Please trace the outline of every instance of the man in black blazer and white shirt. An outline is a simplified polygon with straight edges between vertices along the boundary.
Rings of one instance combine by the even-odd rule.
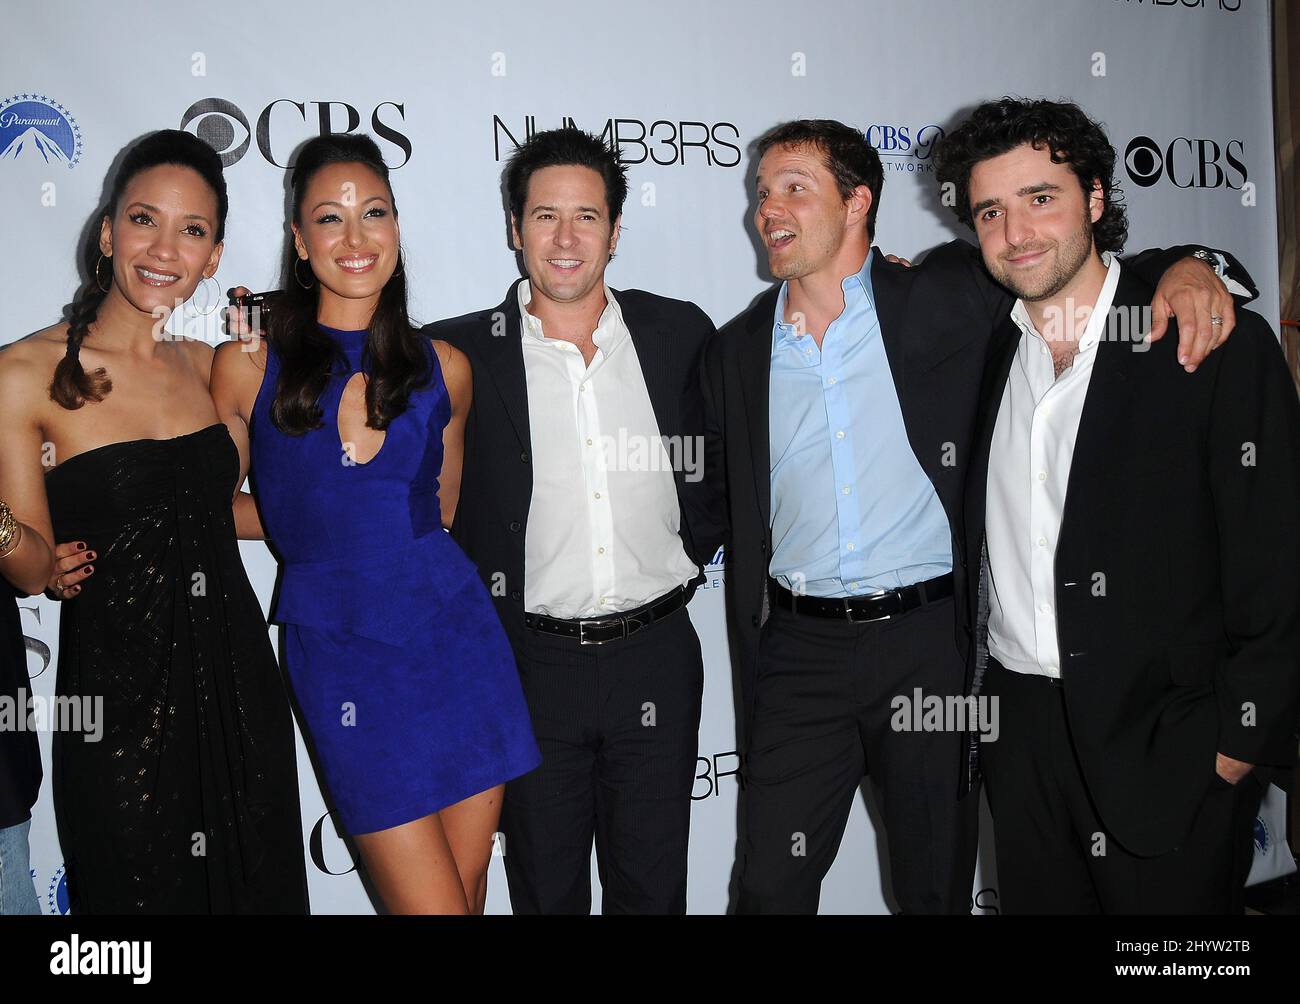
[[[959,218],[975,227],[989,272],[1020,298],[993,337],[987,356],[966,505],[967,610],[979,640],[971,662],[974,690],[999,704],[1000,737],[979,747],[994,820],[1001,907],[1011,913],[1238,913],[1261,764],[1284,768],[1295,761],[1300,654],[1300,407],[1277,341],[1259,316],[1240,310],[1234,336],[1192,375],[1172,366],[1173,342],[1142,343],[1151,288],[1114,257],[1126,237],[1124,209],[1111,198],[1115,154],[1101,129],[1073,104],[1005,99],[983,105],[945,139],[938,180],[955,183]]]
[[[685,607],[722,538],[721,508],[712,498],[715,472],[704,466],[698,356],[714,325],[696,305],[640,291],[612,291],[603,278],[615,250],[627,183],[617,152],[577,129],[538,132],[517,150],[504,173],[514,240],[527,270],[498,307],[430,325],[427,334],[455,345],[470,358],[474,376],[473,406],[468,418],[464,468],[453,534],[478,566],[514,648],[543,762],[537,770],[507,785],[502,818],[505,864],[515,913],[589,913],[590,853],[595,837],[604,913],[684,913],[686,905],[687,842],[703,682],[702,652]]]

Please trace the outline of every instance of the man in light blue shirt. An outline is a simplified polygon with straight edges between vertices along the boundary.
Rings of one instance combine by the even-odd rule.
[[[825,331],[821,344],[797,324],[786,322],[788,286],[782,284],[774,317],[770,386],[770,439],[773,554],[769,572],[787,591],[817,597],[864,596],[951,573],[951,532],[940,500],[910,447],[874,304],[870,273],[875,250],[870,251],[861,270],[842,281],[845,307]]]

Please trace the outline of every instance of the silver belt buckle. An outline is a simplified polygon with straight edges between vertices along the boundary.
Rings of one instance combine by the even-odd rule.
[[[620,618],[619,621],[622,627],[622,633],[620,637],[601,640],[587,639],[585,633],[585,629],[588,624],[596,625],[600,622],[595,621],[579,620],[579,639],[580,645],[602,645],[611,641],[624,640],[628,637],[628,628],[626,619]]]
[[[846,618],[850,623],[871,623],[891,619],[895,614],[890,613],[874,617],[855,617],[851,608],[849,607],[846,598],[845,605]],[[897,597],[897,590],[887,590],[867,598],[882,599],[892,596]]]

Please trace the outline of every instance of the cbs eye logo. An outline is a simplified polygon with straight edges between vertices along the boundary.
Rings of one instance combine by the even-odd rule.
[[[240,108],[228,100],[212,97],[197,101],[184,111],[179,128],[193,133],[210,145],[220,155],[223,166],[228,168],[242,159],[254,141],[263,159],[273,166],[290,169],[289,152],[312,136],[355,132],[361,122],[361,114],[352,104],[340,101],[297,101],[287,98],[274,99],[260,111],[254,127]],[[399,156],[384,156],[394,171],[405,165],[411,157],[412,145],[408,137],[393,124],[394,118],[404,124],[404,104],[385,101],[375,105],[370,114],[369,130],[377,142],[395,147]],[[308,112],[308,105],[315,106],[313,115]]]
[[[1241,140],[1231,140],[1222,146],[1217,141],[1203,138],[1177,137],[1164,148],[1149,136],[1137,136],[1130,141],[1125,151],[1124,166],[1128,177],[1139,187],[1152,187],[1165,178],[1176,187],[1184,189],[1242,188],[1248,180],[1248,171],[1243,161],[1244,147]]]
[[[1137,136],[1129,144],[1125,153],[1125,168],[1131,180],[1140,187],[1149,187],[1158,182],[1163,171],[1163,155],[1159,147],[1149,137]]]
[[[192,132],[209,145],[220,155],[223,167],[230,167],[241,159],[250,145],[251,133],[248,122],[241,109],[229,101],[217,98],[208,98],[194,103],[183,115],[180,128],[185,131],[193,124]],[[236,125],[243,130],[242,142],[236,143]]]

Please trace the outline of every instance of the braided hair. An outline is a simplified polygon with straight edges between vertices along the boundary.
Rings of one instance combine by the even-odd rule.
[[[104,366],[88,372],[83,368],[79,356],[81,346],[112,286],[111,264],[107,290],[101,283],[100,274],[105,258],[99,250],[100,227],[92,227],[82,252],[82,264],[87,278],[76,294],[67,314],[68,328],[65,354],[56,367],[49,390],[50,399],[69,410],[79,409],[88,401],[100,402],[113,388]],[[108,200],[97,216],[112,221],[127,185],[139,173],[160,165],[175,165],[193,169],[209,185],[217,199],[217,219],[215,223],[214,243],[222,242],[228,209],[228,198],[220,157],[213,148],[192,134],[178,130],[167,129],[148,134],[128,150],[113,179]]]

